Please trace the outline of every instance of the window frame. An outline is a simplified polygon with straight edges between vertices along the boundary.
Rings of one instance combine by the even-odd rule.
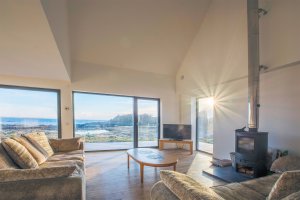
[[[160,98],[146,97],[134,96],[126,95],[114,94],[95,92],[90,92],[73,90],[72,93],[72,101],[73,121],[73,138],[75,138],[76,125],[75,122],[75,114],[74,95],[75,93],[84,94],[98,95],[102,95],[120,97],[126,97],[133,98],[133,110],[132,112],[134,120],[133,127],[133,132],[134,130],[133,137],[133,148],[158,148],[159,142],[161,135],[161,110],[160,105],[161,101]],[[153,100],[157,101],[158,107],[157,105],[158,113],[158,132],[157,139],[158,145],[156,146],[138,147],[138,100]],[[86,151],[89,152],[99,152],[106,151],[125,150],[129,150],[127,149],[116,149],[114,150],[96,150]]]
[[[9,89],[25,90],[32,91],[50,92],[54,92],[57,93],[57,117],[58,125],[57,123],[58,129],[58,138],[61,139],[62,137],[61,119],[61,90],[59,89],[45,88],[35,87],[27,86],[9,85],[0,84],[0,88]]]

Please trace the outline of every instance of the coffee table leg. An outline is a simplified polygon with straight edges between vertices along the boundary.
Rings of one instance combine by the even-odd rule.
[[[141,183],[143,183],[144,175],[144,165],[142,164],[140,164],[140,171]]]
[[[176,171],[176,163],[173,167],[174,171]]]
[[[128,155],[127,154],[128,158],[127,160],[128,164],[128,170],[130,166],[130,156]]]

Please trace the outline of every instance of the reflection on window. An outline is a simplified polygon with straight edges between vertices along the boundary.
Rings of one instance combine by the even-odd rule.
[[[0,134],[1,138],[8,137],[15,135],[17,136],[23,134],[33,132],[45,132],[48,137],[53,138],[58,138],[59,131],[59,115],[60,115],[58,107],[59,104],[58,99],[59,95],[59,91],[54,90],[32,89],[23,88],[17,87],[2,87],[0,90]]]
[[[214,99],[212,98],[201,98],[197,99],[197,149],[203,151],[210,153],[213,153],[213,119],[214,103]]]

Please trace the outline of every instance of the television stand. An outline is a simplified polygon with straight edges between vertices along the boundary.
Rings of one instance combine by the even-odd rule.
[[[164,144],[167,143],[172,143],[178,145],[178,144],[183,146],[182,147],[182,149],[185,144],[189,145],[190,151],[191,156],[193,153],[193,141],[191,140],[176,140],[164,139],[160,139],[159,142],[159,150],[165,149],[164,148]]]

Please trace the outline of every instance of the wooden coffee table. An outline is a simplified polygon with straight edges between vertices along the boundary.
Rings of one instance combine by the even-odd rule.
[[[137,162],[140,166],[140,171],[141,183],[143,183],[144,173],[144,166],[159,167],[166,167],[173,166],[174,171],[176,171],[176,165],[178,160],[176,156],[169,155],[165,152],[157,149],[147,148],[135,148],[127,151],[128,159],[128,170],[130,166],[130,158],[131,158]]]

